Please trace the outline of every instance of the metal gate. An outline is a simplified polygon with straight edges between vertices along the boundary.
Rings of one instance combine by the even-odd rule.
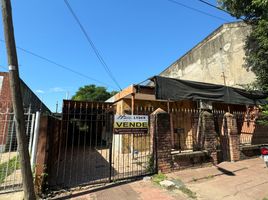
[[[125,179],[145,175],[151,173],[154,168],[154,162],[152,162],[152,155],[150,133],[144,134],[113,134],[113,124],[114,112],[112,104],[106,103],[70,101],[64,100],[61,123],[58,133],[53,135],[52,140],[57,142],[50,146],[54,149],[56,145],[57,150],[53,151],[56,155],[50,155],[51,159],[56,161],[49,162],[48,183],[53,188],[63,188],[91,184],[116,181],[120,179]]]
[[[22,180],[20,167],[19,156],[17,147],[17,143],[15,125],[15,121],[14,114],[11,107],[4,105],[10,105],[8,104],[1,103],[0,112],[0,193],[3,192],[18,190],[22,189]],[[33,138],[34,129],[35,121],[35,114],[31,113],[31,108],[26,108],[24,116],[25,116],[26,132],[28,139],[28,143],[30,140],[30,138]]]

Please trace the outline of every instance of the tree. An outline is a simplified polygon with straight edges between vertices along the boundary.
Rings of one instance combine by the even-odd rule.
[[[257,123],[259,124],[268,126],[268,106],[267,104],[262,107],[262,112],[260,114],[259,118],[257,119]]]
[[[234,16],[238,18],[243,18],[246,23],[252,26],[252,30],[250,34],[247,38],[245,44],[245,68],[252,70],[255,74],[257,79],[255,84],[257,87],[259,89],[266,92],[268,91],[268,0],[218,0],[218,2],[223,9],[229,11]]]
[[[105,87],[97,86],[93,84],[89,85],[86,85],[82,87],[81,86],[72,98],[72,100],[89,101],[104,101],[108,99],[112,96],[117,93],[116,91],[108,92],[106,88]]]
[[[245,67],[253,71],[257,78],[256,82],[253,85],[253,89],[255,85],[259,89],[265,92],[268,92],[268,0],[217,0],[222,8],[230,12],[234,16],[238,18],[243,18],[246,23],[252,26],[252,31],[246,39],[245,46]],[[262,108],[262,112],[259,119],[257,121],[259,124],[268,125],[268,105],[264,105]]]

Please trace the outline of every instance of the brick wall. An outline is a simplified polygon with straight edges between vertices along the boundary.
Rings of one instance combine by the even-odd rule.
[[[251,144],[268,144],[268,126],[266,126],[254,123],[255,125],[255,130],[253,134],[252,133],[252,137]]]
[[[173,170],[180,170],[189,168],[202,167],[211,164],[211,159],[209,155],[206,152],[202,151],[196,151],[196,152],[178,153],[173,153],[172,156],[173,166]]]
[[[240,158],[240,137],[238,134],[237,123],[236,119],[233,114],[231,114],[227,112],[224,116],[225,124],[226,125],[222,128],[225,133],[227,141],[228,141],[226,150],[229,151],[230,160],[233,161],[238,161]]]
[[[268,126],[261,125],[257,123],[256,124],[256,120],[260,118],[261,120],[261,116],[257,107],[249,107],[243,119],[242,120],[242,125],[240,128],[240,130],[238,130],[240,134],[240,140],[241,144],[250,145],[264,144],[268,144],[268,136],[267,129],[268,131]]]
[[[41,101],[27,85],[22,81],[21,82],[21,89],[23,101],[24,108],[28,108],[27,109],[31,106],[31,112],[41,111],[43,113],[50,113],[49,109],[44,105]],[[1,82],[0,87],[1,85],[0,92],[0,113],[3,113],[12,112],[12,99],[10,90],[9,75],[7,72],[0,72]],[[7,129],[10,127],[8,122],[7,121],[10,116],[5,114],[0,114],[0,153],[3,148],[4,148],[6,141],[7,134],[9,130]]]
[[[50,111],[43,103],[27,85],[21,79],[21,91],[23,100],[23,104],[25,108],[28,108],[31,104],[31,108],[33,112],[40,111],[41,109],[41,112],[46,112],[50,113]],[[2,109],[6,110],[7,106],[11,107],[12,103],[12,99],[10,90],[9,77],[8,73],[6,72],[0,72],[0,76],[4,77],[2,85],[2,89],[0,91],[0,109]]]
[[[153,138],[155,138],[155,147],[157,150],[156,156],[156,160],[157,170],[163,173],[167,173],[171,171],[171,161],[172,163],[171,150],[172,146],[171,141],[170,120],[170,115],[166,112],[161,109],[157,109],[156,111],[151,114],[150,118],[152,134],[153,134]]]
[[[9,77],[7,73],[0,72],[1,81],[0,96],[0,112],[2,113],[6,113],[8,108],[11,108],[11,96],[9,86]],[[1,114],[0,117],[0,151],[4,149],[4,146],[6,142],[6,138],[8,131],[8,125],[9,125],[7,121],[9,116],[6,114]]]
[[[240,149],[240,160],[248,159],[254,157],[259,157],[261,155],[260,146],[241,146]]]
[[[205,111],[204,110],[201,114],[201,134],[204,135],[204,149],[208,151],[208,154],[211,158],[213,163],[216,164],[218,163],[217,148],[217,135],[215,131],[215,127],[213,114],[209,112]]]
[[[7,102],[11,102],[11,97],[9,85],[9,78],[8,73],[0,72],[0,76],[3,77],[2,83],[2,87],[0,89],[0,108],[4,106],[5,104],[2,103]]]

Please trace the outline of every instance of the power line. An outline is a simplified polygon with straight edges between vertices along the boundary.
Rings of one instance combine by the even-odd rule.
[[[65,3],[75,20],[79,26],[93,50],[98,59],[107,73],[120,90],[122,90],[119,84],[113,75],[111,71],[101,55],[95,45],[84,28],[82,24],[77,16],[68,1],[69,0],[64,0]]]
[[[212,7],[222,11],[231,15],[233,14],[231,13],[230,12],[225,10],[210,3],[203,0],[197,0]]]
[[[225,22],[231,22],[223,18],[213,15],[198,9],[192,7],[179,2],[174,0],[168,0],[168,1],[181,6],[188,9],[192,10],[205,15],[212,17]]]
[[[208,2],[203,0],[198,0],[201,2],[208,5],[209,6],[210,6],[224,12],[232,16],[236,16],[234,14],[220,7],[214,5]],[[244,21],[244,19],[240,17],[237,18],[240,19]]]
[[[36,57],[52,64],[59,67],[71,72],[87,79],[97,82],[101,84],[103,84],[107,86],[114,87],[108,84],[91,77],[74,70],[64,65],[58,63],[50,59],[33,52],[18,46],[16,46],[16,48],[26,53]],[[0,38],[0,42],[5,43],[5,40],[1,39]]]

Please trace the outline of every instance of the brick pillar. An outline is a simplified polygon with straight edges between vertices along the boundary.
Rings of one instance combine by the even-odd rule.
[[[232,161],[236,161],[240,160],[240,151],[239,147],[240,143],[240,139],[238,133],[237,127],[237,123],[236,119],[233,114],[226,112],[228,113],[225,113],[224,117],[226,121],[226,130],[228,138],[229,146],[230,160]]]
[[[157,170],[163,173],[166,173],[171,172],[171,162],[172,164],[171,150],[172,146],[171,141],[170,120],[170,115],[162,109],[158,108],[156,111],[151,114],[150,119],[150,125],[152,137],[154,142],[150,144],[154,144],[153,148],[155,152],[156,158],[156,166]]]
[[[206,111],[203,111],[201,114],[201,133],[204,138],[203,143],[204,141],[204,149],[208,151],[208,153],[211,157],[214,164],[218,164],[217,149],[217,135],[215,131],[215,128],[213,114]]]

